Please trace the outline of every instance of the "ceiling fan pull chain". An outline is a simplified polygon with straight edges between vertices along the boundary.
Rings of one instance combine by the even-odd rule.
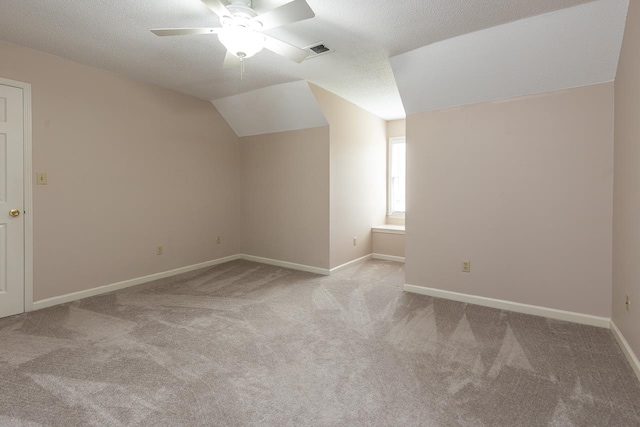
[[[243,80],[243,76],[245,71],[244,68],[244,61],[245,55],[241,53],[238,55],[240,59],[240,68],[241,80]]]

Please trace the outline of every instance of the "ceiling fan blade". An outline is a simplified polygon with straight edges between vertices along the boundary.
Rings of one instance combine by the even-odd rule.
[[[225,5],[219,0],[201,0],[205,5],[217,15],[222,18],[222,17],[227,16],[231,17],[233,16],[229,11]]]
[[[305,0],[295,0],[269,11],[255,17],[251,21],[258,21],[262,23],[262,29],[268,29],[306,19],[312,18],[316,15]]]
[[[235,68],[240,66],[241,62],[240,58],[228,51],[227,50],[223,66],[223,68],[227,69],[228,68]]]
[[[292,45],[264,34],[265,38],[265,48],[271,50],[271,51],[289,59],[295,62],[300,63],[309,55],[309,52],[305,50]]]
[[[216,34],[220,32],[221,28],[168,28],[164,29],[153,29],[150,31],[159,36],[173,36],[182,35],[205,34]]]

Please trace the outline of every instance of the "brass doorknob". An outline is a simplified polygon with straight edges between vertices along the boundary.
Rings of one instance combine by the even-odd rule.
[[[16,209],[12,209],[9,211],[9,215],[12,217],[18,217],[20,214],[20,210]]]

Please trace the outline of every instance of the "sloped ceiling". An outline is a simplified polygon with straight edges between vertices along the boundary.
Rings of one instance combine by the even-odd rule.
[[[214,105],[239,137],[327,126],[328,124],[307,82],[299,81],[276,85],[213,101]]]
[[[493,100],[613,81],[617,70],[629,0],[602,0],[506,24],[432,44],[391,58],[391,63],[407,114]]]
[[[208,100],[218,99],[292,81],[308,80],[385,119],[401,118],[405,114],[389,58],[434,43],[525,18],[591,2],[583,0],[307,0],[316,14],[315,18],[271,30],[269,34],[301,47],[323,41],[336,52],[296,64],[265,50],[246,62],[247,74],[244,80],[240,80],[238,71],[221,69],[225,51],[215,36],[157,37],[150,32],[150,28],[219,26],[218,18],[199,0],[1,0],[0,5],[0,39],[46,52]],[[263,11],[284,4],[289,0],[254,0],[254,8]],[[473,69],[468,66],[469,79],[474,79]],[[619,7],[623,2],[614,0],[612,7]],[[516,25],[527,25],[524,20]]]

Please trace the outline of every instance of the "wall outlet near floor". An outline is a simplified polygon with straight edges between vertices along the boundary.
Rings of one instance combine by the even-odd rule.
[[[470,261],[468,260],[463,260],[462,263],[462,272],[469,273],[470,273],[471,269],[470,265]]]
[[[216,240],[216,244],[221,244],[221,236],[217,236]]]
[[[631,300],[629,296],[630,295],[626,295],[625,305],[627,313],[628,312],[630,311],[631,304]]]
[[[163,255],[163,246],[161,245],[159,246],[157,246],[156,250],[156,254],[159,255]]]
[[[357,237],[353,237],[353,246],[357,246],[358,241]]]

